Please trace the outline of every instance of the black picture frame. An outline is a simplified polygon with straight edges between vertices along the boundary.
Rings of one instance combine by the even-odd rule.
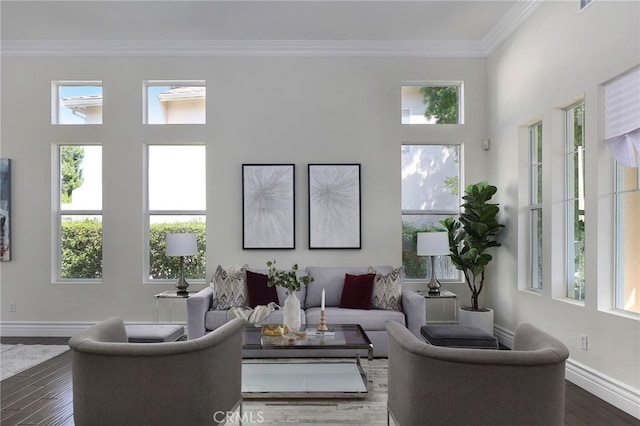
[[[243,234],[243,249],[295,249],[295,164],[242,164]]]
[[[309,210],[309,249],[361,249],[361,164],[357,163],[349,164],[308,164]]]

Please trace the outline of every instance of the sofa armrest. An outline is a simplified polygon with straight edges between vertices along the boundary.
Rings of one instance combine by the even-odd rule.
[[[211,308],[213,300],[213,289],[209,286],[190,296],[187,300],[187,315],[188,339],[195,339],[204,336],[206,332],[205,325],[205,315]]]
[[[403,289],[402,294],[402,306],[406,320],[406,326],[416,337],[420,338],[420,328],[426,324],[426,302],[424,297],[413,290]]]

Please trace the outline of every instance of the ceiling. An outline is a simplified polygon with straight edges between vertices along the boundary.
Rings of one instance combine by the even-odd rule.
[[[470,48],[487,50],[527,17],[541,0],[499,1],[270,1],[91,1],[4,1],[0,3],[0,34],[2,39],[3,55],[45,47],[73,49],[79,46],[103,49],[107,46],[125,48],[125,41],[141,48],[168,42],[167,46],[183,46],[215,47],[257,45],[292,43],[316,47],[320,42],[331,45],[368,46],[427,46],[432,50]]]

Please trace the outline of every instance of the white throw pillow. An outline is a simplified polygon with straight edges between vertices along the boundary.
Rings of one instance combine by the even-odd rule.
[[[395,269],[388,274],[384,275],[380,273],[373,267],[369,267],[368,272],[376,274],[374,282],[372,309],[376,309],[398,311],[402,311],[401,303],[402,287],[402,267]]]
[[[246,271],[249,265],[232,265],[224,268],[219,264],[210,283],[214,291],[212,308],[216,310],[221,310],[228,309],[232,307],[240,307],[247,306],[248,302],[248,298],[246,278]]]

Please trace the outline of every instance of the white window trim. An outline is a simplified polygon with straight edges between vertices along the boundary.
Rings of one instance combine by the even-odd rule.
[[[542,120],[535,122],[529,126],[529,182],[528,186],[529,194],[529,257],[529,274],[528,289],[535,292],[541,292],[544,287],[544,262],[540,278],[540,288],[534,287],[533,275],[536,268],[534,264],[534,250],[535,241],[533,216],[534,212],[540,212],[543,238],[542,252],[537,254],[543,262],[544,244],[544,213],[542,200],[538,200],[538,202],[534,202],[534,193],[537,189],[537,182],[535,174],[535,170],[537,166],[541,166],[544,162],[542,158],[539,159],[539,163],[533,163],[535,144],[533,140],[535,127],[539,125],[543,132]],[[545,187],[541,181],[541,191]]]
[[[156,86],[179,86],[202,87],[207,87],[206,80],[144,80],[142,86],[142,117],[144,125],[156,126],[169,125],[167,124],[149,124],[148,109],[149,98],[148,97],[148,88]],[[188,125],[199,125],[199,123],[184,123]]]
[[[51,86],[51,124],[56,126],[77,125],[82,125],[80,124],[59,124],[60,113],[60,109],[59,88],[66,86],[94,86],[103,88],[103,97],[102,101],[104,105],[104,93],[103,82],[100,80],[89,80],[85,81],[73,80],[61,80],[57,81],[52,81]]]
[[[103,217],[103,210],[62,210],[60,197],[61,189],[59,151],[61,146],[85,146],[89,145],[102,146],[102,144],[96,143],[60,143],[58,144],[52,144],[51,161],[52,181],[51,190],[52,209],[51,220],[51,254],[52,258],[51,269],[51,282],[54,284],[101,284],[104,277],[92,279],[87,278],[77,279],[61,278],[61,219],[65,215],[95,215]]]

